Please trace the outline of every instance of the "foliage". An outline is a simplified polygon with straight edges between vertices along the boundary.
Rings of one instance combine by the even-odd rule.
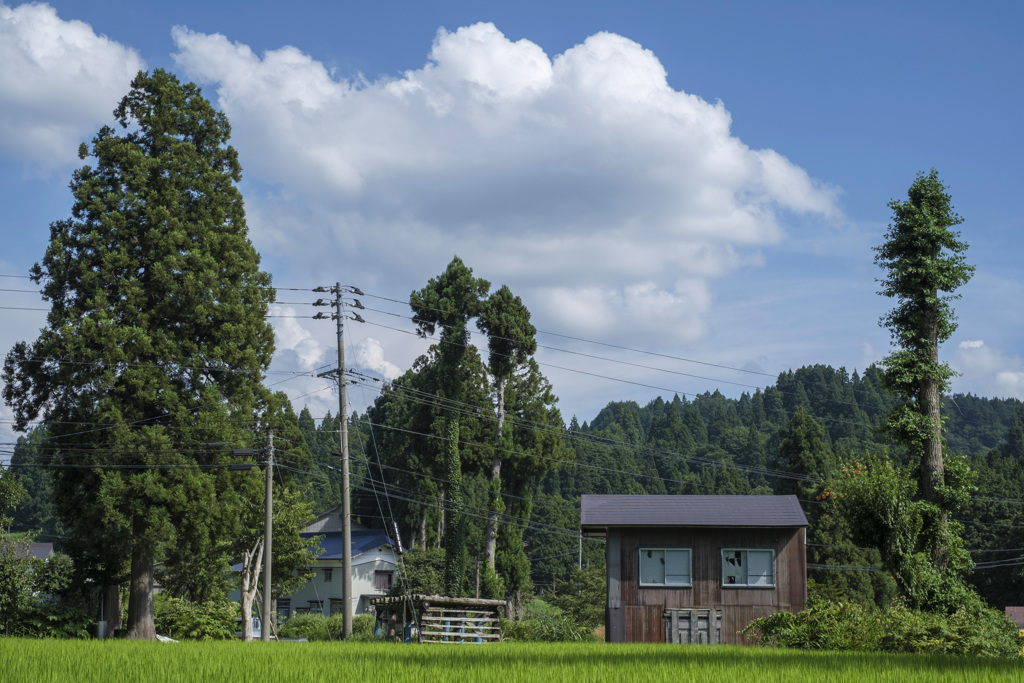
[[[559,584],[553,595],[544,594],[545,600],[583,626],[594,628],[603,624],[606,598],[606,579],[604,567],[587,566],[581,569],[575,568],[568,578]]]
[[[358,641],[365,641],[375,639],[374,629],[376,621],[375,616],[371,614],[360,614],[354,616],[352,622],[352,632],[351,639]]]
[[[523,642],[590,642],[595,640],[592,626],[581,623],[570,614],[539,599],[534,599],[527,605],[525,618],[520,620],[510,620],[502,618],[502,637],[507,640]]]
[[[306,613],[293,615],[279,629],[280,638],[293,639],[304,638],[310,641],[336,641],[343,638],[343,617],[340,613],[325,617],[321,614]],[[374,616],[367,614],[354,615],[352,626],[352,638],[358,641],[372,640],[374,636]]]
[[[127,628],[134,637],[153,638],[152,593],[154,563],[174,548],[191,548],[188,560],[196,576],[216,576],[227,560],[221,530],[237,512],[226,494],[237,485],[237,475],[222,465],[231,462],[230,450],[206,445],[225,441],[242,447],[251,440],[256,418],[269,397],[260,380],[272,357],[274,336],[265,315],[274,295],[269,275],[259,270],[259,256],[248,239],[241,193],[236,187],[242,175],[226,117],[211,106],[194,84],[182,85],[174,75],[158,69],[151,74],[140,72],[114,112],[123,134],[106,125],[78,154],[94,162],[73,172],[71,218],[51,223],[47,252],[30,271],[52,309],[36,341],[18,343],[5,359],[3,395],[21,431],[40,415],[46,425],[57,513],[68,529],[67,547],[79,570],[99,585],[118,584],[132,575]]]
[[[889,202],[894,216],[884,244],[876,249],[876,263],[886,271],[880,294],[896,299],[896,307],[880,321],[889,330],[896,348],[883,362],[883,382],[897,400],[884,425],[888,435],[918,463],[919,496],[935,508],[921,515],[921,539],[935,570],[948,574],[943,582],[958,583],[964,567],[952,553],[959,542],[957,529],[947,524],[947,511],[956,506],[957,482],[947,478],[939,394],[947,389],[954,373],[947,364],[939,362],[938,348],[956,330],[956,320],[950,302],[959,296],[952,293],[969,280],[975,269],[967,264],[964,256],[967,246],[951,228],[963,221],[953,210],[951,199],[933,168],[928,175],[920,173],[908,192],[908,200]]]
[[[34,532],[25,533],[16,538],[6,529],[11,519],[6,514],[23,498],[24,490],[12,470],[0,467],[0,635],[63,638],[88,638],[88,628],[92,619],[91,613],[75,595],[65,593],[73,582],[73,566],[69,557],[62,553],[53,553],[45,559],[36,559],[29,550],[36,537]]]
[[[410,594],[419,594],[434,595],[443,594],[444,588],[443,576],[445,559],[444,551],[440,549],[406,551],[401,558],[402,570],[392,585],[388,595],[395,596]]]
[[[1023,640],[1018,633],[1017,627],[998,611],[985,606],[974,596],[950,615],[910,610],[901,604],[882,609],[869,609],[857,604],[825,600],[810,600],[803,611],[795,613],[783,611],[755,620],[744,630],[745,634],[756,637],[761,646],[837,651],[851,650],[877,652],[950,654],[989,657],[1020,658]]]
[[[156,632],[177,640],[224,640],[233,638],[239,614],[238,604],[225,599],[197,604],[160,592],[154,598]]]
[[[5,529],[10,520],[6,515],[10,505],[15,505],[22,495],[22,489],[10,470],[0,469],[0,635],[60,638],[86,638],[93,614],[77,596],[67,591],[73,582],[73,566],[70,558],[62,553],[53,553],[45,559],[34,558],[30,551],[36,535],[30,532],[15,538]]]
[[[278,630],[279,638],[293,639],[304,638],[310,640],[328,640],[327,620],[322,614],[306,613],[299,613],[291,616]],[[342,632],[339,626],[338,633]]]
[[[972,594],[958,577],[972,566],[970,555],[964,550],[959,531],[962,527],[957,521],[949,521],[950,531],[947,537],[946,551],[949,562],[947,571],[940,569],[932,563],[929,551],[931,544],[926,531],[935,528],[934,519],[940,513],[936,505],[916,497],[917,485],[909,468],[897,468],[887,457],[869,456],[864,463],[857,461],[840,469],[821,495],[824,503],[849,520],[856,520],[851,525],[853,541],[858,545],[867,545],[878,549],[883,565],[895,581],[901,595],[912,608],[951,613],[966,602]],[[947,479],[968,478],[969,471],[958,459],[952,459]]]

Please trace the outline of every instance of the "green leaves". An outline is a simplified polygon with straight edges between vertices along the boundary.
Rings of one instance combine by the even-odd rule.
[[[198,583],[187,592],[205,594],[222,579],[215,578],[226,563],[226,546],[218,536],[231,525],[232,508],[220,504],[241,481],[215,469],[229,455],[203,445],[210,442],[251,443],[256,414],[271,402],[261,380],[273,353],[273,332],[265,317],[274,296],[269,275],[259,270],[259,257],[248,238],[242,197],[236,185],[241,171],[235,150],[227,145],[231,127],[193,84],[181,84],[173,74],[160,70],[138,74],[114,114],[121,130],[106,125],[79,153],[91,162],[73,172],[71,218],[50,224],[50,245],[31,273],[51,306],[46,326],[34,342],[17,344],[4,363],[4,400],[13,408],[19,429],[41,416],[48,429],[58,513],[66,522],[77,567],[100,583],[122,581],[129,548],[175,549],[162,559],[197,564],[188,575]]]

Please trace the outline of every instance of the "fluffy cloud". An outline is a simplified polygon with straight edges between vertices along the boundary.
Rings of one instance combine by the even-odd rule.
[[[0,104],[0,146],[25,159],[40,169],[51,169],[75,160],[79,143],[89,138],[99,126],[111,120],[111,112],[128,90],[131,79],[145,65],[135,51],[94,32],[90,26],[80,21],[63,21],[52,6],[42,4],[25,4],[12,8],[0,3]]]
[[[1024,360],[1017,356],[1007,357],[1000,351],[985,345],[983,340],[967,340],[960,343],[951,364],[958,372],[962,373],[962,378],[955,380],[954,391],[968,391],[983,396],[1024,398]]]
[[[632,329],[678,343],[702,335],[711,298],[709,282],[761,259],[757,248],[781,239],[785,215],[799,214],[827,220],[838,216],[833,192],[773,150],[752,150],[730,132],[731,118],[724,106],[669,87],[664,69],[654,54],[622,36],[601,32],[552,59],[530,40],[509,41],[492,23],[438,32],[426,65],[397,77],[375,81],[335,79],[323,65],[292,46],[259,54],[225,37],[175,28],[176,61],[191,77],[214,86],[218,105],[228,114],[246,171],[276,189],[272,198],[247,195],[261,220],[252,222],[258,241],[308,270],[324,270],[344,253],[351,277],[377,283],[386,268],[393,293],[407,291],[438,272],[455,251],[481,275],[513,286],[543,321],[574,316],[592,329]],[[310,224],[331,226],[313,254]]]
[[[289,306],[276,305],[271,307],[271,313],[276,316],[273,320],[276,342],[276,357],[278,369],[309,371],[319,366],[324,362],[325,354],[323,348],[310,332],[298,323],[298,318],[288,316],[298,316],[297,311]]]
[[[396,365],[386,360],[384,356],[384,348],[380,340],[372,337],[368,337],[359,341],[355,346],[355,365],[359,368],[369,370],[380,375],[386,380],[392,380],[398,377],[403,371]]]

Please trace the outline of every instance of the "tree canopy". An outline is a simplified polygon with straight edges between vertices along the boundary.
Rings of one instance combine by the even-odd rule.
[[[181,535],[214,533],[221,519],[237,514],[223,494],[236,486],[236,474],[225,468],[231,452],[208,443],[244,444],[252,440],[255,416],[268,399],[261,380],[273,354],[274,334],[264,317],[274,296],[269,275],[259,269],[259,256],[248,238],[242,197],[236,185],[242,174],[226,117],[212,107],[195,84],[182,84],[171,73],[139,73],[113,114],[122,131],[105,125],[79,156],[92,162],[75,171],[70,184],[74,199],[70,218],[51,223],[49,247],[30,273],[52,308],[37,340],[17,343],[4,362],[4,399],[13,408],[19,429],[40,416],[47,429],[45,449],[54,478],[54,496],[76,564],[100,584],[115,584],[130,575],[129,632],[136,637],[153,638],[152,590],[154,562]],[[207,560],[224,563],[221,554]]]

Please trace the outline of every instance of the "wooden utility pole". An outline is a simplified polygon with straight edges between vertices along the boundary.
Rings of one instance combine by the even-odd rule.
[[[270,641],[270,618],[272,587],[272,542],[273,464],[274,458],[273,435],[272,430],[268,435],[268,459],[266,469],[265,528],[264,551],[264,571],[263,594],[261,625],[261,641]],[[242,618],[249,618],[244,614]]]

